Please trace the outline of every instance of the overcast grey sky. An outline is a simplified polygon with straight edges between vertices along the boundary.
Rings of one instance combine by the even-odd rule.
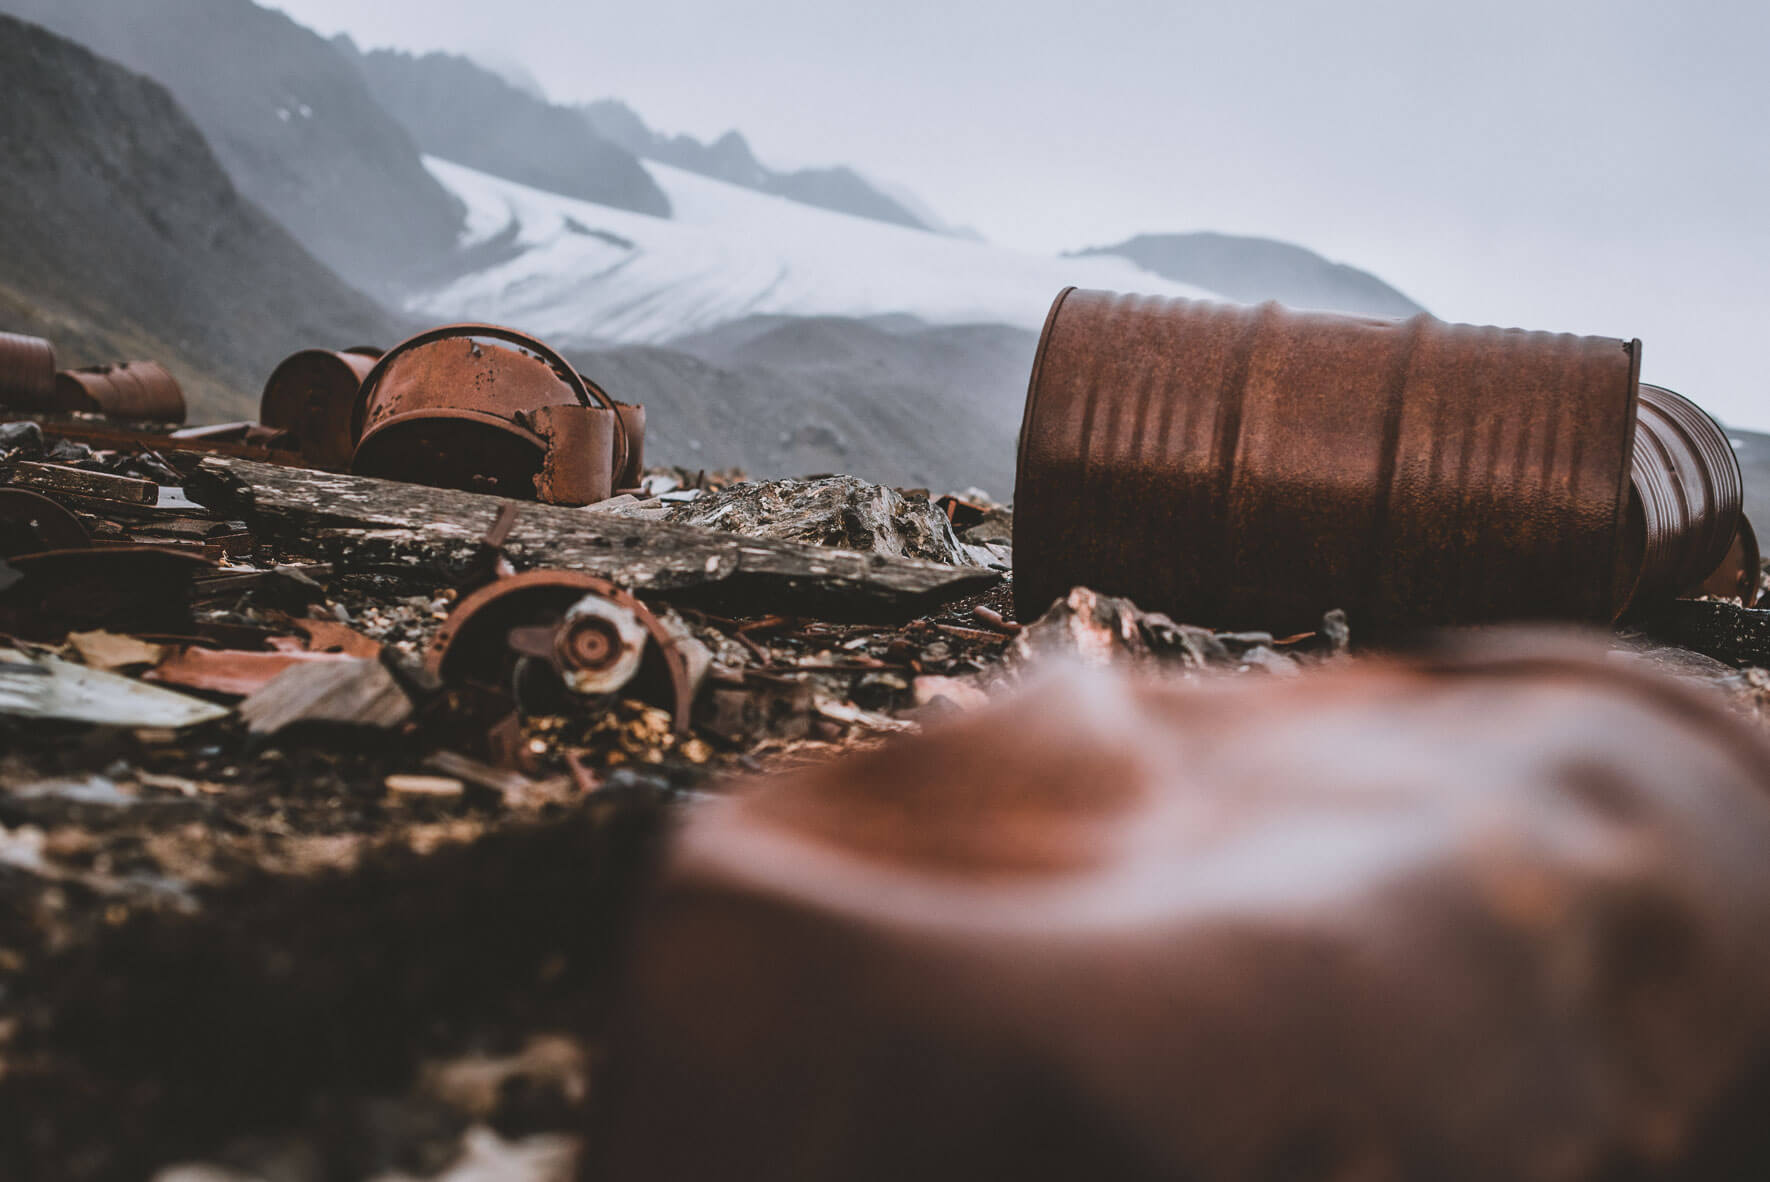
[[[1646,377],[1682,390],[1737,425],[1770,429],[1770,379],[1761,358],[1770,322],[1770,72],[1760,65],[1770,38],[1770,2],[1748,0],[1394,2],[1050,0],[769,0],[639,0],[621,5],[522,0],[269,0],[323,33],[348,32],[364,45],[487,53],[524,61],[555,100],[623,97],[657,128],[709,136],[737,126],[773,165],[843,162],[912,188],[946,217],[1006,244],[1049,251],[1109,242],[1140,232],[1210,229],[1285,238],[1374,271],[1447,319],[1644,338]]]

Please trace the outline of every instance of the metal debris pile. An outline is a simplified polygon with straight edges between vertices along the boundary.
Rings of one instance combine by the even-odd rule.
[[[1416,628],[1523,618],[1613,624],[1605,660],[1618,677],[1699,686],[1719,729],[1770,725],[1770,613],[1753,607],[1765,579],[1725,437],[1688,400],[1637,383],[1638,344],[1371,322],[1066,293],[1045,332],[1029,398],[1016,499],[882,487],[845,475],[776,480],[644,464],[644,409],[619,403],[543,343],[495,325],[448,326],[387,350],[303,351],[274,370],[256,422],[170,431],[146,395],[42,378],[43,349],[1,338],[0,423],[0,1175],[106,1179],[217,1154],[250,1175],[306,1152],[295,1178],[428,1174],[465,1160],[530,1161],[562,1178],[598,1094],[632,1123],[598,1148],[612,1176],[662,1176],[637,1130],[668,1128],[685,1176],[728,1150],[773,1177],[816,1131],[732,1115],[710,1140],[672,1126],[695,1082],[631,1060],[594,1079],[611,1012],[631,1017],[620,1055],[686,1038],[724,1005],[723,973],[755,962],[753,1005],[807,992],[791,976],[815,951],[782,927],[767,957],[703,940],[690,911],[647,922],[636,962],[623,957],[634,898],[679,822],[715,859],[696,870],[673,855],[662,908],[697,874],[743,916],[758,850],[820,848],[832,871],[774,883],[782,899],[847,915],[860,957],[879,930],[938,945],[933,926],[867,896],[871,873],[927,896],[1034,869],[1086,902],[1066,868],[1168,791],[1220,790],[1178,774],[1089,772],[1165,739],[1167,694],[1187,703],[1186,750],[1260,756],[1270,734],[1301,734],[1274,775],[1305,816],[1309,742],[1353,795],[1386,748],[1423,761],[1398,817],[1465,820],[1433,799],[1434,777],[1461,775],[1410,746],[1399,693],[1375,693],[1364,745],[1308,730],[1308,709],[1351,709],[1324,686],[1370,686],[1368,650],[1414,651]],[[1068,1062],[1045,1034],[1090,1011],[1085,997],[1021,990],[1041,957],[976,962],[950,961],[952,997],[1034,998],[998,1048],[964,1035],[980,1089],[1002,1062]],[[974,1004],[933,1019],[882,983],[872,1001],[938,1059],[944,1030],[973,1033]],[[1094,1129],[1043,1124],[1081,1173],[1127,1149]],[[1105,917],[1148,980],[1184,978],[1145,930]],[[702,993],[632,992],[652,958],[707,971]],[[865,1054],[870,1011],[833,1005],[814,1015],[829,1041]],[[1013,909],[952,912],[966,946],[1000,948]],[[1482,694],[1420,657],[1399,679],[1453,704]],[[931,1124],[959,1160],[986,1160],[959,1101]],[[860,1121],[837,1176],[855,1176],[881,1126]],[[786,1035],[740,1057],[770,1071],[804,1048]],[[753,1095],[798,1113],[817,1106],[779,1077]],[[1042,1099],[1005,1095],[997,1120],[1029,1128]],[[1514,737],[1470,723],[1467,766]],[[1112,1127],[1147,1097],[1129,1084],[1106,1108]],[[738,784],[785,811],[718,805]],[[1555,674],[1594,687],[1605,678],[1582,656]],[[1126,998],[1125,1047],[1143,1039],[1138,998]],[[1288,1160],[1276,1128],[1247,1161]],[[1280,834],[1291,814],[1249,805],[1254,822]],[[1151,858],[1174,833],[1111,848]],[[1259,874],[1237,913],[1263,922]],[[1545,693],[1522,662],[1506,666],[1526,695]],[[993,705],[1031,693],[1050,717]],[[1320,1130],[1350,1154],[1362,1132]],[[1501,391],[1515,414],[1475,413]],[[1394,925],[1351,908],[1336,923]],[[1061,1096],[1077,1074],[1037,1081]],[[1172,1166],[1197,1149],[1176,1134]],[[728,1018],[762,1032],[767,1013]]]

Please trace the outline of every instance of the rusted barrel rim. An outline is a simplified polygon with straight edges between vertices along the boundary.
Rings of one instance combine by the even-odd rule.
[[[618,452],[612,470],[618,473],[625,467],[630,453],[630,444],[615,401],[597,384],[585,378],[556,351],[533,336],[508,327],[479,323],[461,323],[434,328],[400,343],[383,353],[360,387],[353,416],[352,431],[360,444],[370,398],[393,361],[413,349],[443,340],[461,338],[487,338],[503,341],[533,353],[550,366],[568,385],[579,405],[590,407],[599,404],[614,415]],[[434,416],[436,411],[416,412]],[[394,419],[377,425],[382,428]]]

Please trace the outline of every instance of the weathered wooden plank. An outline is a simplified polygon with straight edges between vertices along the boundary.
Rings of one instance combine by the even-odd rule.
[[[483,561],[483,540],[507,505],[517,506],[517,518],[502,548],[517,568],[575,568],[644,594],[837,618],[906,617],[989,587],[1001,577],[994,572],[742,536],[716,531],[383,480],[284,467],[228,457],[206,456],[187,490],[193,498],[290,547],[305,547],[342,570],[405,570],[444,578],[460,575]]]
[[[22,461],[15,466],[13,480],[16,485],[41,491],[133,505],[154,506],[159,498],[159,485],[154,481],[85,470],[64,465]]]

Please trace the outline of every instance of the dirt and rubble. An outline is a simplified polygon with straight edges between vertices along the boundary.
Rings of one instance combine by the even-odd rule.
[[[1213,632],[1080,589],[1025,626],[1013,619],[1009,512],[975,494],[938,498],[828,479],[764,484],[657,468],[625,503],[568,510],[186,453],[96,449],[17,423],[0,436],[0,480],[53,501],[92,539],[81,578],[104,593],[69,600],[54,571],[0,566],[0,611],[11,612],[0,704],[0,1118],[7,1176],[130,1177],[184,1159],[212,1165],[164,1177],[400,1177],[495,1160],[514,1177],[566,1177],[584,1089],[593,1086],[599,989],[621,939],[618,917],[668,819],[732,775],[812,765],[977,706],[1049,661],[1145,664],[1185,674],[1285,678],[1346,657],[1354,638],[1339,612],[1301,636]],[[568,703],[556,712],[490,710],[426,661],[462,599],[513,571],[564,562],[622,578],[706,654],[688,725],[658,695]],[[1618,641],[1663,668],[1720,686],[1743,712],[1763,715],[1768,677],[1637,637]],[[156,602],[151,631],[119,625],[140,601]],[[86,714],[40,687],[67,676]],[[322,709],[344,687],[364,687],[346,711]],[[802,539],[866,546],[865,553],[801,545]],[[166,700],[118,696],[118,682]],[[141,565],[143,553],[184,565]],[[682,520],[739,528],[718,534]]]
[[[1046,522],[1022,534],[1044,548],[1015,585],[1015,511],[982,492],[884,488],[841,474],[756,482],[740,472],[641,466],[645,410],[617,403],[538,343],[507,357],[481,342],[486,326],[450,326],[380,353],[330,354],[332,380],[267,387],[264,423],[180,430],[59,409],[0,421],[0,1176],[94,1179],[571,1178],[635,904],[666,836],[741,779],[805,772],[977,711],[1055,669],[1110,669],[1277,686],[1416,642],[1393,626],[1361,636],[1358,613],[1330,609],[1285,547],[1233,536],[1223,543],[1259,557],[1290,634],[1212,629],[1147,608],[1170,604],[1175,563],[1203,578],[1229,517],[1193,538],[1148,510],[1146,491],[1038,475],[1039,512],[1079,515],[1054,576]],[[1637,540],[1664,584],[1602,639],[1617,670],[1643,666],[1693,685],[1758,728],[1770,724],[1770,619],[1741,573],[1760,566],[1732,467],[1690,445],[1722,511],[1676,520],[1649,479]],[[380,464],[359,464],[362,371],[396,378],[377,429],[405,440]],[[1152,581],[1150,603],[1088,589],[1088,554],[1113,540],[1113,561]],[[444,363],[474,380],[425,383],[411,374]],[[1669,597],[1720,562],[1712,593]],[[496,443],[498,479],[482,479],[475,448]],[[498,383],[526,374],[533,407]],[[453,404],[467,387],[498,414]],[[1691,440],[1713,435],[1693,406]]]

